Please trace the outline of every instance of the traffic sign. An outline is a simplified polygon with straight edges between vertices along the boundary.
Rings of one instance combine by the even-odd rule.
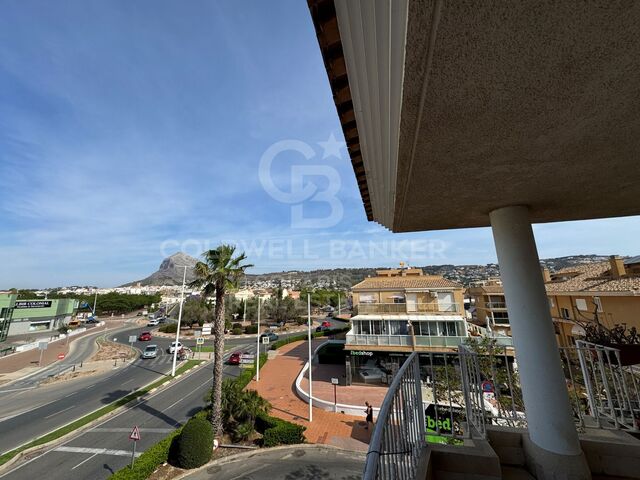
[[[494,388],[493,383],[487,380],[486,380],[482,382],[481,387],[483,392],[486,393],[492,393],[494,392]]]
[[[141,438],[140,431],[138,426],[134,426],[132,431],[129,436],[129,439],[135,441],[139,441]]]
[[[46,350],[48,346],[48,342],[47,341],[43,341],[38,343],[38,348],[41,350]]]
[[[61,360],[65,358],[65,354],[63,353],[59,353],[57,356],[58,359]]]
[[[136,335],[130,335],[129,338],[129,343],[133,343],[136,342],[137,338]]]
[[[269,337],[265,336],[266,337],[262,337],[262,343],[265,344],[269,344],[269,339],[270,341]]]
[[[204,338],[202,337],[198,337],[196,340],[196,344],[199,345],[203,345],[204,343]]]
[[[334,377],[331,378],[331,383],[334,385],[338,385],[339,383],[339,379]]]

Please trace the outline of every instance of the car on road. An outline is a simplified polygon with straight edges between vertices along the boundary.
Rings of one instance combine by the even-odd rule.
[[[157,358],[158,349],[157,345],[147,345],[145,349],[142,354],[142,358],[145,359]]]
[[[326,320],[322,322],[321,326],[324,327],[331,327],[331,322]]]
[[[319,326],[316,328],[316,332],[321,332],[329,330],[331,328],[324,326]]]
[[[159,324],[163,324],[166,323],[166,317],[160,317],[162,318],[158,318],[157,320]]]
[[[157,326],[159,325],[159,321],[156,319],[150,319],[147,324],[147,326]]]
[[[99,320],[97,318],[93,317],[89,317],[85,322],[87,324],[95,324],[99,323]]]
[[[143,333],[142,331],[138,337],[139,342],[140,341],[150,341],[152,338],[151,332],[145,331]]]
[[[237,351],[231,354],[228,360],[228,364],[233,365],[239,365],[241,362],[241,357],[243,354],[243,352]]]
[[[136,316],[141,316],[144,314],[141,312],[137,312]]]
[[[267,333],[263,333],[260,337],[260,341],[262,342],[263,340],[261,339],[265,338],[269,338],[269,342],[277,341],[279,337],[278,336],[278,335],[272,332],[265,332]]]
[[[183,345],[179,342],[172,342],[167,351],[169,354],[173,354],[177,347],[178,351],[180,351],[183,347]]]

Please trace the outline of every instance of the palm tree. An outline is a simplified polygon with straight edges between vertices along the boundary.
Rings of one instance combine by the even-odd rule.
[[[223,244],[214,249],[206,251],[202,254],[204,261],[196,264],[194,268],[196,279],[190,286],[200,287],[205,297],[215,296],[215,304],[213,317],[214,352],[214,363],[212,385],[212,410],[211,421],[214,434],[219,437],[222,433],[222,391],[223,369],[224,337],[225,320],[224,315],[225,303],[225,295],[228,289],[237,287],[239,281],[244,274],[246,269],[254,265],[242,263],[246,258],[244,252],[234,257],[235,246]]]

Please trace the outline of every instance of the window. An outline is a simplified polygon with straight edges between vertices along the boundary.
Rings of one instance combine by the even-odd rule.
[[[362,303],[375,303],[376,299],[375,298],[375,294],[373,293],[360,293],[359,296],[359,302]]]
[[[603,312],[603,309],[600,297],[593,297],[593,301],[596,307],[596,311],[599,313]]]
[[[560,308],[561,316],[563,319],[570,319],[570,314],[568,309],[566,308]]]
[[[549,307],[552,308],[555,306],[554,302],[553,297],[548,297]]]
[[[587,303],[585,299],[576,299],[576,308],[581,311],[588,311]]]

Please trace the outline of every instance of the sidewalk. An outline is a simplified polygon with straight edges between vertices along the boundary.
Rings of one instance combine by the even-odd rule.
[[[310,443],[326,444],[357,451],[367,451],[371,431],[364,428],[364,414],[360,417],[330,412],[317,408],[313,408],[313,423],[308,421],[309,406],[295,394],[295,380],[307,359],[308,353],[307,342],[298,341],[284,346],[277,350],[277,356],[267,362],[261,370],[259,383],[254,380],[246,388],[257,390],[259,394],[269,401],[272,405],[271,414],[277,417],[303,425],[308,428],[304,434]],[[313,349],[325,340],[313,341]]]
[[[106,322],[105,327],[97,327],[88,329],[87,331],[75,336],[64,339],[49,343],[47,349],[42,352],[42,363],[40,367],[38,364],[41,353],[39,349],[34,349],[0,358],[0,384],[21,378],[58,361],[58,355],[62,353],[67,356],[74,342],[79,339],[98,332],[106,332],[121,327],[125,322],[121,319]]]

